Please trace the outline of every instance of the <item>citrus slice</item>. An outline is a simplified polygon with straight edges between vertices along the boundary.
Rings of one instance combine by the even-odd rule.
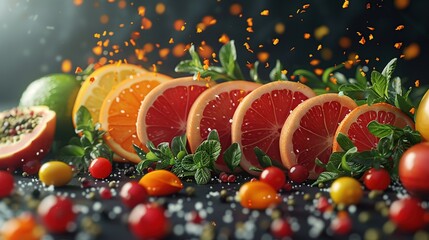
[[[349,112],[358,105],[349,97],[332,93],[317,96],[308,100],[295,108],[286,121],[281,131],[279,144],[282,162],[288,168],[298,164],[306,167],[310,172],[309,179],[315,179],[324,169],[315,164],[316,158],[327,164],[332,151],[332,143],[334,136],[339,124]]]
[[[389,124],[397,127],[402,128],[408,125],[414,129],[414,122],[404,113],[399,109],[387,103],[378,103],[370,105],[363,105],[356,108],[348,115],[344,119],[339,126],[333,140],[333,152],[343,151],[342,150],[336,139],[340,132],[349,137],[359,151],[364,151],[376,148],[379,138],[371,134],[366,126],[372,121],[375,120],[382,124]]]
[[[72,113],[72,118],[74,126],[76,127],[75,118],[76,114],[78,110],[82,105],[86,107],[91,114],[92,118],[94,122],[98,121],[100,108],[105,98],[112,88],[118,83],[129,78],[131,76],[139,73],[143,73],[147,72],[146,70],[137,65],[120,63],[113,64],[105,65],[97,69],[86,78],[81,87],[77,95],[74,105]]]
[[[191,77],[185,77],[172,80],[161,84],[153,89],[142,102],[139,111],[136,125],[138,138],[145,145],[149,140],[156,146],[162,142],[170,142],[176,136],[180,136],[185,134],[188,114],[192,105],[198,96],[214,83],[201,80],[195,80]]]
[[[232,142],[238,142],[242,149],[242,158],[240,162],[241,167],[250,174],[257,175],[260,173],[248,169],[252,166],[261,168],[253,149],[257,146],[271,157],[276,162],[281,165],[278,140],[279,140],[280,132],[284,123],[293,109],[300,104],[309,98],[315,96],[315,93],[308,87],[300,83],[287,81],[276,81],[264,85],[254,90],[245,97],[237,108],[233,116],[231,131]]]
[[[186,130],[187,137],[191,151],[194,152],[203,140],[205,140],[211,130],[216,129],[219,135],[222,151],[226,150],[231,144],[231,130],[232,118],[235,111],[239,104],[246,95],[255,89],[261,86],[261,84],[247,81],[232,81],[219,84],[205,91],[198,97],[192,106],[189,113]],[[216,168],[222,171],[228,172],[230,171],[223,159],[223,152],[215,162]]]
[[[99,121],[101,124],[102,129],[106,131],[104,138],[107,145],[112,149],[114,153],[121,157],[120,160],[124,161],[128,160],[135,163],[140,162],[140,159],[133,149],[133,144],[137,145],[145,150],[147,150],[145,146],[138,141],[136,130],[136,124],[138,112],[142,101],[150,91],[163,82],[165,82],[171,79],[171,77],[157,73],[144,73],[132,76],[128,79],[117,84],[115,88],[111,90],[104,100],[100,110],[100,116]]]

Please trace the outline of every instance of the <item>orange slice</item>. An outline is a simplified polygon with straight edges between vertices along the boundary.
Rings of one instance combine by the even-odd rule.
[[[332,152],[332,142],[336,131],[339,124],[349,112],[357,106],[355,102],[351,98],[332,93],[333,94],[325,94],[317,96],[306,101],[293,110],[289,117],[286,121],[282,129],[279,142],[281,158],[284,165],[288,168],[298,164],[306,167],[310,172],[309,179],[315,179],[325,169],[316,166],[315,159],[317,158],[323,162],[327,163]]]
[[[75,118],[76,114],[78,110],[82,105],[86,107],[91,114],[92,118],[94,122],[98,121],[99,117],[99,112],[102,104],[105,98],[112,88],[122,81],[127,79],[131,76],[139,73],[143,73],[147,72],[146,70],[137,65],[120,63],[105,65],[97,69],[91,74],[87,78],[83,83],[77,95],[74,105],[72,113],[72,118],[74,126],[76,127]]]
[[[197,97],[214,83],[201,80],[202,81],[195,80],[191,77],[187,77],[183,78],[175,79],[161,84],[153,89],[146,97],[143,101],[140,107],[136,124],[137,128],[137,135],[140,141],[145,144],[149,141],[153,142],[155,146],[162,142],[170,142],[176,136],[180,136],[185,134],[188,115],[190,109]]]
[[[205,140],[211,130],[216,129],[219,135],[222,151],[224,151],[231,145],[231,130],[232,118],[235,111],[239,104],[246,95],[255,89],[261,86],[261,84],[247,81],[237,81],[226,82],[216,85],[205,91],[196,99],[190,110],[187,123],[186,132],[187,137],[191,151],[194,152],[203,140]],[[223,152],[221,154],[214,164],[219,171],[231,172],[223,160]]]
[[[107,145],[124,161],[128,160],[135,163],[140,162],[140,159],[133,149],[133,144],[135,144],[146,150],[146,147],[138,141],[136,130],[136,124],[138,112],[142,101],[147,96],[149,92],[161,83],[165,82],[171,79],[171,77],[157,73],[144,73],[132,76],[128,79],[117,84],[115,88],[111,90],[104,100],[100,110],[100,116],[99,121],[101,124],[102,129],[106,131],[104,138]]]
[[[234,113],[231,128],[232,142],[238,142],[242,149],[242,158],[240,164],[243,169],[253,175],[258,175],[259,173],[248,169],[252,166],[261,168],[253,149],[257,146],[266,153],[275,161],[281,165],[281,161],[278,141],[279,141],[280,132],[284,123],[292,110],[307,99],[315,96],[315,93],[308,87],[300,83],[287,81],[276,81],[264,85],[256,89],[247,95],[241,102]]]
[[[367,126],[371,121],[375,120],[382,124],[389,124],[397,127],[402,128],[408,125],[414,129],[414,122],[404,113],[399,109],[387,103],[377,103],[369,106],[367,105],[363,105],[356,108],[348,115],[344,119],[339,126],[333,140],[333,152],[343,151],[336,140],[336,138],[340,132],[347,135],[358,149],[358,151],[364,151],[376,148],[379,139],[370,133]]]

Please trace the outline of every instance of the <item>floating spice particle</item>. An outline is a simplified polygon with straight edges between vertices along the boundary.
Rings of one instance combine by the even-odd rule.
[[[229,39],[228,35],[224,34],[222,34],[220,38],[218,40],[220,43],[225,44],[230,41],[230,37]]]
[[[157,3],[155,7],[155,12],[160,15],[161,15],[165,12],[166,8],[165,4],[163,3]]]
[[[242,45],[245,46],[246,50],[252,53],[253,53],[253,51],[250,47],[249,43],[246,42]]]
[[[323,69],[319,68],[316,68],[314,71],[316,75],[321,76],[323,73]]]
[[[139,6],[137,10],[138,10],[138,15],[143,17],[144,15],[145,17],[146,8],[143,6]]]
[[[304,33],[304,39],[308,39],[312,36],[311,35],[310,33]]]
[[[322,44],[319,44],[317,48],[318,51],[322,49]]]
[[[152,26],[152,21],[146,17],[144,17],[143,19],[142,17],[141,24],[141,29],[143,29],[147,30],[151,28]]]
[[[404,25],[399,25],[394,29],[397,31],[403,30],[405,28]]]
[[[366,28],[372,31],[376,30],[375,29],[374,27],[368,27]]]
[[[61,68],[62,72],[67,73],[71,71],[72,69],[72,64],[71,60],[67,59],[66,59],[62,61]]]
[[[415,82],[414,81],[415,87],[419,87],[420,86],[420,82],[421,81],[417,80]]]
[[[264,10],[259,14],[262,16],[268,16],[269,14],[269,10]]]
[[[235,16],[239,15],[242,11],[242,6],[240,4],[236,3],[234,4],[232,4],[229,9],[230,14]]]
[[[174,42],[174,39],[172,38],[170,38],[168,43],[171,44],[175,43]]]
[[[310,65],[315,66],[319,64],[320,62],[320,60],[316,59],[314,59],[310,61]]]
[[[410,109],[409,112],[414,115],[415,113],[415,108],[414,107]]]
[[[273,45],[277,45],[279,43],[279,39],[277,38],[276,38],[272,40],[273,44]]]
[[[178,19],[174,21],[173,26],[176,31],[182,31],[184,30],[184,26],[186,23],[185,21],[181,19]]]
[[[310,4],[305,4],[304,6],[303,4],[303,9],[308,9],[310,6]]]
[[[368,38],[369,40],[373,40],[374,36],[373,38],[373,34],[369,34]]]
[[[364,45],[366,42],[365,37],[364,39],[363,35],[359,42],[360,44]]]
[[[246,22],[247,20],[247,25],[250,27],[254,26],[253,25],[253,18],[247,18]]]
[[[247,26],[246,31],[252,33],[253,32],[253,28],[252,27],[248,27]]]
[[[349,1],[347,0],[345,0],[342,6],[343,10],[344,9],[349,7]]]
[[[401,48],[403,43],[402,42],[398,42],[394,44],[394,46],[396,49],[400,49]]]

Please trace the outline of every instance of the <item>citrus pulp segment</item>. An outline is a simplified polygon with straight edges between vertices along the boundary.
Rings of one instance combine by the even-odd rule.
[[[246,95],[255,89],[261,86],[261,84],[253,82],[236,80],[236,81],[225,82],[214,86],[203,92],[195,101],[190,110],[187,122],[186,133],[191,151],[194,152],[202,141],[206,139],[210,131],[214,129],[218,132],[221,145],[222,153],[216,161],[214,166],[221,171],[230,172],[230,171],[223,159],[223,153],[231,144],[231,127],[233,114],[239,104]]]
[[[242,149],[242,157],[240,164],[243,169],[251,174],[256,175],[260,173],[248,169],[252,166],[261,168],[253,149],[258,147],[270,156],[276,162],[281,165],[278,140],[284,123],[293,109],[309,98],[314,97],[315,93],[308,87],[300,83],[287,81],[276,81],[264,85],[256,89],[247,95],[241,102],[234,113],[231,128],[232,142],[238,142]]]
[[[132,76],[128,79],[119,83],[115,88],[111,90],[104,100],[100,110],[100,116],[99,121],[101,124],[102,129],[106,131],[104,138],[107,145],[112,149],[114,153],[121,157],[118,159],[124,161],[128,160],[135,163],[140,162],[140,159],[133,149],[133,143],[146,150],[148,149],[138,140],[136,130],[136,124],[138,112],[142,101],[146,97],[149,92],[161,83],[170,80],[172,77],[157,73],[149,73],[149,72]]]
[[[316,158],[327,164],[332,151],[332,142],[336,131],[339,124],[349,112],[357,106],[355,101],[348,97],[332,93],[317,96],[306,101],[294,109],[284,124],[280,136],[279,142],[281,158],[284,165],[288,168],[298,164],[306,167],[310,172],[309,179],[315,179],[324,169],[315,165]]]
[[[131,64],[120,63],[111,64],[102,66],[89,75],[83,83],[77,95],[74,105],[72,113],[73,121],[74,126],[76,126],[75,119],[76,114],[78,110],[82,105],[86,107],[91,114],[92,118],[94,122],[98,121],[100,108],[104,100],[104,99],[113,87],[120,82],[129,78],[130,76],[138,74],[147,72],[146,70],[139,66]]]
[[[153,89],[142,102],[138,114],[136,125],[138,138],[145,145],[149,140],[156,146],[162,142],[170,142],[176,136],[180,136],[186,134],[186,126],[188,114],[191,107],[197,97],[214,83],[201,80],[195,80],[191,77],[185,77],[172,80],[161,84]]]
[[[389,124],[397,127],[402,128],[408,125],[414,129],[414,122],[404,113],[399,109],[387,103],[377,103],[370,105],[363,105],[356,108],[347,116],[344,119],[339,126],[333,140],[333,152],[342,151],[342,150],[336,139],[339,133],[342,133],[350,138],[350,139],[358,149],[359,152],[376,148],[379,139],[369,132],[367,125],[374,120],[382,124]]]

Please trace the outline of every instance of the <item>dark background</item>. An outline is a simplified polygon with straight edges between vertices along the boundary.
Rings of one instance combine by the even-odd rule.
[[[261,64],[261,75],[266,77],[269,68],[274,65],[276,59],[280,59],[289,76],[297,68],[304,68],[309,70],[322,69],[341,63],[349,59],[359,59],[362,66],[367,59],[369,69],[375,68],[380,70],[391,58],[403,55],[399,62],[396,75],[403,77],[409,86],[413,86],[415,81],[419,80],[421,86],[416,98],[427,89],[427,73],[429,50],[427,43],[429,39],[429,14],[425,11],[429,6],[429,2],[412,0],[379,1],[350,1],[348,8],[343,8],[344,1],[266,1],[192,0],[180,1],[70,0],[57,1],[47,0],[1,0],[0,8],[0,109],[17,105],[22,92],[30,82],[46,74],[64,71],[74,72],[77,67],[85,68],[89,63],[112,60],[126,60],[151,69],[154,63],[158,71],[175,76],[181,75],[174,72],[174,68],[181,59],[189,58],[187,54],[180,56],[173,54],[174,47],[182,50],[184,45],[192,43],[199,47],[205,41],[204,51],[210,53],[210,49],[217,53],[221,45],[218,40],[223,33],[236,41],[239,62],[247,76],[246,63],[253,63],[261,52],[270,54],[266,63]],[[208,16],[214,19],[201,33],[197,33],[197,26]],[[104,42],[110,40],[99,55],[93,49],[100,40]],[[174,24],[179,18],[186,22],[184,30],[175,31]],[[135,49],[145,50],[144,58],[140,60],[135,55]],[[241,6],[240,15],[231,13],[231,6]],[[252,32],[246,30],[249,17],[253,21]],[[64,69],[63,61],[70,61],[72,66]],[[107,35],[99,38],[93,36],[97,33],[102,35],[105,30]],[[246,50],[244,42],[248,43],[253,53]],[[268,16],[261,16],[262,10],[269,10]],[[363,36],[367,40],[365,44],[358,43]],[[342,69],[347,74],[354,72],[353,66],[352,70]],[[403,30],[394,30],[400,25],[405,25]],[[395,43],[403,43],[399,49],[394,47]],[[160,56],[160,52],[170,51],[166,56]],[[144,14],[138,11],[142,5],[145,9]],[[129,42],[132,37],[135,41],[135,47]],[[278,44],[273,45],[273,39],[279,39]],[[305,33],[311,34],[309,39],[304,38]],[[284,31],[275,30],[283,25]],[[146,29],[141,29],[143,19]],[[152,23],[151,27],[145,25],[148,21]],[[116,49],[116,54],[108,54]],[[370,33],[374,39],[369,40]]]

